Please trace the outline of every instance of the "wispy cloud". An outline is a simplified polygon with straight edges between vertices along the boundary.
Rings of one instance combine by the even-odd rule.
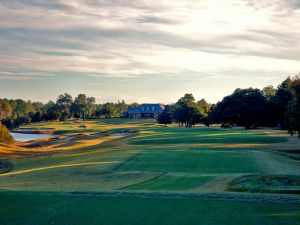
[[[0,79],[5,80],[25,80],[40,79],[44,79],[48,77],[52,77],[56,75],[50,73],[44,72],[16,72],[0,71]]]

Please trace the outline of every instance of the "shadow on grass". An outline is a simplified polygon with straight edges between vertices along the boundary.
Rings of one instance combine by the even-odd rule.
[[[10,160],[2,159],[4,160],[0,160],[0,174],[2,173],[6,173],[12,171],[14,166],[12,162]]]

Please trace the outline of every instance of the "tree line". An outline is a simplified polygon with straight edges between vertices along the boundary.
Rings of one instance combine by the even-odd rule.
[[[166,105],[164,111],[158,116],[158,122],[162,124],[169,124],[173,122],[178,122],[179,126],[192,127],[197,124],[202,123],[208,126],[211,124],[221,124],[222,127],[243,126],[247,129],[254,129],[260,126],[277,127],[288,130],[292,135],[297,132],[300,137],[300,76],[294,76],[286,79],[279,85],[275,88],[272,86],[268,86],[260,90],[253,88],[242,89],[238,88],[231,94],[225,97],[219,102],[215,104],[210,104],[204,99],[196,101],[192,94],[186,94],[174,104]],[[10,129],[18,126],[24,123],[47,121],[67,120],[73,118],[81,119],[94,118],[108,118],[121,117],[128,109],[140,106],[136,103],[126,104],[123,100],[116,103],[109,102],[102,104],[96,104],[94,97],[89,97],[84,94],[80,94],[74,98],[70,95],[66,93],[58,96],[55,102],[51,101],[45,104],[38,102],[25,101],[21,99],[14,100],[10,99],[0,99],[0,122]]]
[[[186,94],[174,104],[167,105],[162,113],[158,116],[158,122],[162,124],[169,124],[176,121],[180,126],[191,127],[198,123],[202,123],[208,126],[211,124],[221,124],[222,127],[227,128],[234,126],[242,126],[248,129],[255,129],[260,126],[275,127],[279,127],[282,129],[287,129],[292,135],[297,132],[300,138],[300,76],[286,78],[276,89],[272,86],[267,86],[261,90],[253,88],[242,89],[238,88],[231,94],[225,97],[219,102],[215,104],[209,104],[203,99],[196,101],[192,94]]]
[[[0,122],[7,127],[11,129],[20,126],[21,124],[33,122],[67,120],[73,118],[79,119],[96,118],[108,118],[121,117],[124,112],[131,108],[139,106],[137,103],[127,104],[123,101],[119,101],[116,103],[109,102],[102,104],[96,104],[94,97],[89,97],[84,94],[80,94],[74,98],[69,94],[65,93],[58,96],[55,102],[51,101],[45,104],[38,102],[25,101],[21,99],[0,99]]]

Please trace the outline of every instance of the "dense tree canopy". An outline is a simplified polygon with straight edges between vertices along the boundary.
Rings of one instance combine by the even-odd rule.
[[[250,89],[237,89],[230,95],[225,97],[222,101],[218,103],[214,109],[214,115],[217,122],[232,124],[236,124],[241,126],[245,126],[245,128],[255,128],[262,123],[263,119],[263,114],[265,107],[265,98],[262,92],[258,89],[248,88]]]
[[[196,101],[192,94],[186,94],[174,104],[165,107],[165,109],[158,118],[158,122],[162,124],[169,124],[173,121],[179,123],[180,126],[191,127],[198,123],[202,123],[208,126],[213,123],[221,123],[225,127],[231,127],[234,125],[243,126],[246,128],[256,128],[259,126],[278,126],[283,129],[287,129],[293,135],[296,131],[300,136],[300,79],[298,75],[292,78],[290,76],[275,88],[271,85],[267,86],[261,90],[252,88],[242,89],[238,88],[230,95],[224,97],[222,101],[212,105],[208,103],[203,99]],[[8,128],[13,128],[25,123],[44,121],[66,120],[72,118],[84,119],[91,118],[107,118],[122,117],[125,112],[129,109],[137,107],[138,103],[126,104],[123,100],[116,103],[109,102],[101,104],[96,104],[94,97],[88,97],[84,94],[80,94],[74,98],[70,95],[66,93],[59,95],[55,102],[51,101],[45,104],[38,102],[25,101],[21,99],[0,99],[0,121]]]
[[[71,117],[70,113],[70,109],[73,103],[73,99],[72,96],[66,93],[65,94],[59,95],[56,101],[57,111],[58,115],[59,115],[61,120],[65,120]]]
[[[298,76],[297,76],[292,80],[291,85],[291,92],[293,95],[292,101],[291,99],[288,104],[286,114],[285,112],[285,117],[286,125],[289,131],[293,136],[294,132],[298,132],[298,136],[300,137],[300,77]]]
[[[79,94],[71,105],[71,111],[74,115],[76,118],[80,118],[84,119],[92,117],[95,113],[96,109],[95,102],[95,98],[93,97],[88,97],[84,94]]]
[[[14,140],[12,136],[5,126],[3,126],[0,122],[0,143],[9,144],[13,143]]]
[[[20,99],[12,100],[4,99],[0,99],[0,120],[7,128],[13,128],[25,123],[44,121],[49,121],[66,120],[72,118],[84,119],[98,117],[96,118],[106,117],[104,118],[120,117],[130,108],[137,107],[138,103],[127,104],[123,101],[119,101],[116,103],[112,103],[96,104],[94,97],[88,97],[84,94],[80,94],[74,98],[70,95],[65,93],[58,96],[55,102],[51,101],[45,104],[38,102],[25,101]]]
[[[204,109],[199,106],[200,105],[196,103],[194,98],[192,94],[185,94],[185,96],[179,99],[175,105],[173,113],[173,117],[177,123],[178,122],[182,127],[184,123],[185,127],[191,127],[196,124],[200,122],[201,120],[205,115]]]
[[[267,86],[262,89],[262,92],[265,98],[268,100],[272,99],[276,94],[276,89],[271,85]]]
[[[12,110],[12,109],[11,105],[10,105],[8,100],[4,99],[5,100],[0,100],[0,120],[3,119],[4,119],[11,116]]]
[[[201,120],[201,122],[207,126],[209,126],[210,122],[210,115],[209,115],[211,111],[212,106],[210,105],[212,104],[207,103],[205,99],[203,97],[201,100],[197,102],[198,105],[203,113]]]
[[[210,114],[211,122],[218,123],[229,124],[229,126],[224,127],[229,127],[234,124],[237,125],[245,126],[245,128],[255,128],[258,126],[279,126],[284,129],[288,129],[292,135],[295,131],[299,133],[300,129],[299,126],[300,122],[300,79],[298,75],[293,78],[289,77],[280,84],[276,89],[272,86],[267,86],[261,90],[252,88],[246,89],[237,89],[231,95],[224,97],[222,101],[213,106]]]
[[[163,124],[167,126],[167,124],[171,124],[172,122],[172,114],[171,107],[167,105],[166,105],[162,113],[158,116],[157,120],[159,124]]]

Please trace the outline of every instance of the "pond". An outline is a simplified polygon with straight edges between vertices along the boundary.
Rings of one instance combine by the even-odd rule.
[[[44,134],[33,134],[21,133],[17,133],[11,132],[11,135],[14,137],[15,141],[21,142],[25,142],[38,139],[41,138],[50,137],[54,137],[58,135]]]

